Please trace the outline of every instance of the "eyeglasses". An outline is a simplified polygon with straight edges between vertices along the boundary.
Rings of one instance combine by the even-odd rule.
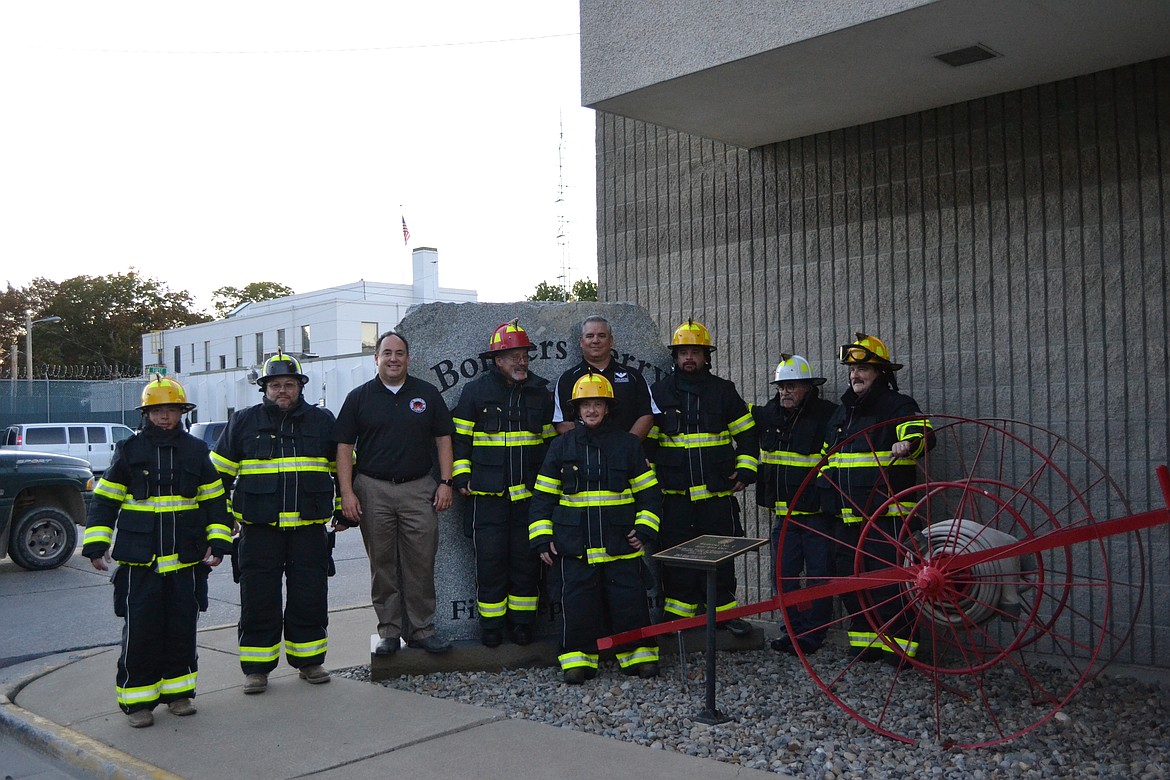
[[[283,390],[291,390],[300,387],[300,383],[293,381],[283,381],[279,382],[273,381],[269,381],[266,385],[266,389],[272,389],[280,391]]]
[[[810,387],[809,383],[803,382],[781,382],[776,385],[777,391],[783,393],[783,392],[794,393],[801,390],[806,390]]]
[[[501,356],[501,361],[512,364],[528,363],[530,359],[528,353],[520,353],[518,354]]]

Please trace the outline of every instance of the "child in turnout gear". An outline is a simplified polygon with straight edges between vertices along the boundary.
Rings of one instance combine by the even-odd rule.
[[[571,397],[581,424],[553,441],[539,473],[530,509],[529,542],[550,570],[550,596],[561,601],[559,658],[566,684],[580,684],[598,673],[598,637],[644,627],[651,623],[642,566],[643,546],[657,537],[662,501],[656,478],[645,458],[638,437],[613,425],[608,418],[615,400],[612,386],[604,376],[590,372],[576,381]],[[645,678],[657,676],[659,652],[655,641],[645,640],[615,648],[617,660],[624,673]]]
[[[197,675],[196,625],[199,611],[207,609],[207,575],[232,548],[223,486],[208,456],[206,444],[187,433],[180,423],[183,414],[195,408],[177,381],[159,375],[144,388],[139,408],[144,416],[142,430],[119,444],[111,464],[96,486],[81,550],[98,571],[108,571],[111,561],[119,563],[113,575],[115,615],[125,618],[116,681],[117,702],[135,728],[152,726],[155,705],[165,703],[174,716],[192,715]]]

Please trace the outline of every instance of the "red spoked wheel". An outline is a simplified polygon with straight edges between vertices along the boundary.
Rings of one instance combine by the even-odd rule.
[[[832,535],[836,570],[828,579],[812,581],[795,572],[778,571],[784,619],[799,658],[813,678],[842,709],[882,734],[904,741],[932,740],[948,746],[987,746],[1010,740],[1047,722],[1118,652],[1131,635],[1144,590],[1144,552],[1134,524],[1125,522],[1129,509],[1116,484],[1086,452],[1053,433],[1023,422],[932,416],[936,445],[918,458],[909,480],[906,465],[878,464],[876,483],[863,499],[842,469],[835,478],[807,479],[799,494],[814,489],[865,518],[848,526],[835,519],[825,527],[797,514],[784,519],[779,547]],[[826,621],[827,633],[810,628],[812,596],[840,598]],[[842,441],[829,453],[870,451],[874,427]],[[825,645],[811,652],[824,633]]]

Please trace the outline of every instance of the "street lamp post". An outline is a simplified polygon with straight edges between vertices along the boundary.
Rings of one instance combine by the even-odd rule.
[[[32,327],[37,324],[46,323],[53,323],[60,322],[62,318],[58,316],[50,316],[35,320],[31,320],[31,311],[26,310],[26,357],[27,381],[31,382],[33,377],[32,340]]]

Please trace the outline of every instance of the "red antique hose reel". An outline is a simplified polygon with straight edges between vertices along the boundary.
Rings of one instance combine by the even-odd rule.
[[[1049,431],[1018,421],[931,416],[936,445],[917,460],[918,483],[896,492],[891,479],[878,486],[885,500],[869,512],[852,551],[853,567],[814,585],[780,571],[777,586],[804,586],[768,600],[719,613],[720,620],[778,610],[792,637],[799,638],[785,608],[805,609],[817,597],[857,595],[837,602],[825,647],[814,653],[796,652],[810,676],[841,709],[878,732],[901,741],[931,740],[965,748],[1005,743],[1046,723],[1117,654],[1131,637],[1144,597],[1145,560],[1142,530],[1170,523],[1170,474],[1164,465],[1156,470],[1167,507],[1133,515],[1115,482],[1088,453]],[[631,640],[700,626],[704,617],[667,622],[601,640],[602,649]],[[864,664],[845,642],[846,629],[872,634],[887,664]],[[895,534],[873,520],[894,505],[913,506]],[[814,469],[799,491],[826,490],[848,502],[843,486],[817,481]],[[897,552],[885,561],[875,560],[866,541],[880,541]],[[780,544],[800,527],[800,516],[788,516],[781,529]],[[896,638],[893,624],[912,626],[913,644]],[[855,452],[868,429],[837,445]]]

